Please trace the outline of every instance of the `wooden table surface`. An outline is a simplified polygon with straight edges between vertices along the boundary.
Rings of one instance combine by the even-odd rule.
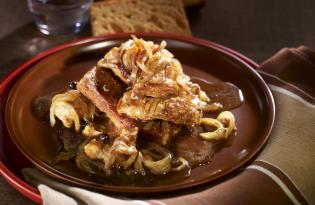
[[[213,41],[221,44],[240,52],[259,63],[271,56],[280,49],[284,47],[295,47],[301,45],[305,45],[315,49],[315,0],[262,0],[258,1],[248,0],[208,0],[206,6],[197,12],[190,14],[189,18],[192,30],[195,36]],[[31,20],[32,18],[27,10],[25,1],[17,0],[1,0],[0,5],[0,22],[1,26],[0,37],[0,79],[11,70],[24,61],[38,53],[53,47],[64,42],[90,35],[89,27],[85,29],[81,33],[77,34],[57,36],[46,36],[37,31],[36,27]],[[7,204],[5,205],[18,204],[25,205],[34,203],[27,199],[12,188],[8,184],[1,176],[0,179],[0,204]]]

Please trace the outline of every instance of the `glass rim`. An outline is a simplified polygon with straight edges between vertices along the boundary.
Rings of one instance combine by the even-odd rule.
[[[83,5],[87,5],[92,4],[93,0],[87,0],[81,1],[83,0],[74,1],[73,3],[69,4],[58,4],[54,3],[49,0],[27,0],[27,1],[30,7],[31,3],[33,5],[49,5],[47,6],[61,9],[69,9],[77,7]]]

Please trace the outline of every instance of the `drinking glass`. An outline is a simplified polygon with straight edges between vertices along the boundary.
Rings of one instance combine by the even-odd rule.
[[[29,9],[33,14],[38,28],[43,34],[51,35],[73,33],[79,32],[88,22],[89,18],[89,9],[91,4],[94,0],[27,0]]]

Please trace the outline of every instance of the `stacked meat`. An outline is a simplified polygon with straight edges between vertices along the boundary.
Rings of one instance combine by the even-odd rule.
[[[101,126],[92,126],[91,117],[87,118],[77,113],[87,124],[83,129],[90,139],[84,146],[84,153],[89,159],[102,161],[104,165],[103,170],[107,173],[111,173],[112,167],[117,165],[127,170],[144,173],[143,165],[153,173],[159,174],[168,172],[172,169],[170,165],[171,155],[166,154],[162,147],[158,148],[155,152],[160,152],[161,157],[156,159],[149,154],[145,156],[136,149],[136,142],[139,132],[144,133],[140,136],[149,136],[150,140],[163,146],[169,143],[184,125],[192,125],[201,123],[203,109],[209,100],[207,96],[198,85],[191,82],[189,77],[183,73],[182,66],[169,51],[165,50],[166,43],[164,41],[159,45],[133,37],[133,39],[113,48],[98,62],[96,67],[87,72],[79,82],[76,88],[82,97],[89,100],[81,100],[83,107],[95,106],[94,114],[105,113],[108,120]],[[72,120],[76,126],[75,119],[66,119],[65,113],[57,112],[58,107],[52,107],[51,118],[57,117],[70,128]],[[108,143],[101,143],[96,139],[92,139],[100,133],[106,133],[109,137]],[[162,160],[165,165],[161,166]]]

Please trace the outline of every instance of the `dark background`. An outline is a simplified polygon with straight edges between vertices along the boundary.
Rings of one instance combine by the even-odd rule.
[[[262,62],[283,47],[296,47],[300,45],[305,45],[315,49],[315,0],[208,0],[205,6],[197,12],[191,13],[189,17],[192,31],[195,36],[213,41],[219,43],[242,53],[258,63]],[[90,35],[89,28],[76,35],[46,36],[38,32],[27,9],[26,0],[0,0],[0,78],[22,62],[38,53],[61,43],[81,37]],[[0,176],[0,204],[34,204],[12,188]]]

